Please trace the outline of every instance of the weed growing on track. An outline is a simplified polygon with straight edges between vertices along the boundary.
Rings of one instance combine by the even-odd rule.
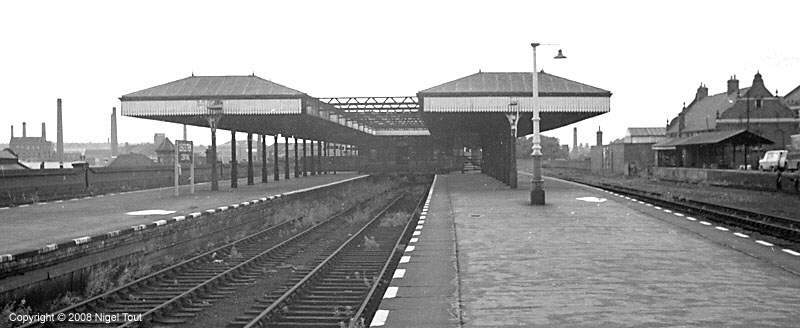
[[[26,300],[22,299],[18,304],[14,302],[7,304],[0,309],[0,328],[9,328],[13,327],[18,326],[18,323],[11,321],[10,316],[13,313],[19,315],[28,315],[33,313],[31,307],[26,304]]]
[[[394,212],[395,213],[388,214],[382,218],[379,224],[380,227],[396,227],[405,225],[409,218],[412,215],[404,211]]]

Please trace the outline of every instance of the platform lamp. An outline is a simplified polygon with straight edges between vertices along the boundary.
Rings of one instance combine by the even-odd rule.
[[[543,189],[543,183],[541,169],[541,160],[542,154],[541,150],[540,127],[540,111],[539,100],[538,73],[536,63],[536,49],[542,43],[530,43],[533,50],[532,94],[532,127],[533,131],[532,150],[532,173],[530,199],[531,205],[545,205],[545,193]],[[554,59],[566,59],[560,48]]]
[[[223,114],[223,104],[221,100],[207,101],[205,118],[207,119],[211,130],[211,154],[213,158],[210,158],[211,164],[211,191],[218,191],[219,188],[218,183],[217,160],[216,135],[216,131],[217,125]]]

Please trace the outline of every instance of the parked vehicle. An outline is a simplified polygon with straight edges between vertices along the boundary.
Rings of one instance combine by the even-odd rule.
[[[781,171],[788,170],[793,171],[800,170],[800,151],[778,150],[772,150],[766,152],[763,157],[759,161],[759,169],[763,171]]]
[[[790,151],[787,157],[787,169],[793,171],[800,171],[800,151]]]
[[[772,150],[766,152],[762,158],[758,161],[759,165],[759,170],[766,171],[782,171],[786,169],[788,163],[787,159],[788,151],[786,150]]]

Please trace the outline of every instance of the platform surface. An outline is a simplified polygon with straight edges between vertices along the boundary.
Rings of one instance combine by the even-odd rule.
[[[11,254],[32,249],[37,249],[47,244],[60,242],[119,229],[129,228],[133,225],[148,224],[154,221],[242,202],[258,198],[347,179],[357,176],[354,172],[302,177],[265,183],[257,182],[253,185],[247,185],[245,179],[240,179],[238,189],[230,188],[230,181],[220,181],[218,192],[211,192],[209,183],[197,184],[195,194],[189,194],[188,186],[182,186],[180,196],[176,198],[172,187],[106,194],[93,197],[44,203],[37,203],[27,206],[0,209],[0,254]],[[174,211],[174,213],[155,215],[131,215],[126,213],[146,210]]]
[[[384,299],[379,307],[385,316],[383,327],[788,327],[797,326],[800,321],[800,257],[788,254],[776,246],[768,247],[755,243],[755,235],[747,238],[734,236],[735,229],[701,224],[670,212],[600,191],[553,179],[546,179],[547,206],[528,206],[528,176],[520,175],[520,189],[511,190],[495,180],[480,174],[452,174],[437,176],[427,220],[409,260],[398,267],[405,270],[403,278],[394,278],[389,286],[397,287],[396,297]],[[448,249],[448,235],[456,241],[455,249]]]

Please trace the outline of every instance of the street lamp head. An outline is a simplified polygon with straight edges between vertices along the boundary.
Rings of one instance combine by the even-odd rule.
[[[538,46],[542,44],[538,43],[534,43],[536,42],[532,43],[531,42],[531,46],[534,48],[538,47]]]
[[[562,49],[559,49],[557,55],[553,57],[555,58],[553,59],[566,59],[567,57],[563,55]]]

